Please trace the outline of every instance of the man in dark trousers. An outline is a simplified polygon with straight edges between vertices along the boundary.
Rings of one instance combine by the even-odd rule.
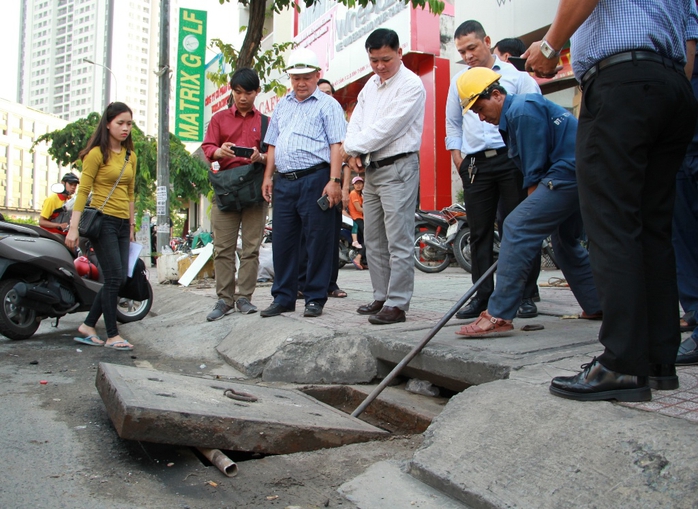
[[[281,99],[274,112],[265,141],[269,145],[268,158],[262,189],[263,197],[269,202],[274,191],[273,221],[274,231],[272,243],[275,277],[272,289],[273,303],[259,314],[263,317],[271,317],[295,310],[298,287],[298,269],[300,252],[301,234],[305,237],[307,257],[305,286],[303,292],[305,300],[304,317],[316,317],[321,315],[328,296],[328,288],[332,271],[332,244],[335,236],[330,233],[335,224],[336,214],[332,207],[341,206],[342,196],[340,185],[341,164],[340,145],[345,136],[346,124],[341,106],[337,101],[320,91],[318,84],[320,67],[317,56],[310,49],[302,48],[294,51],[289,58],[286,71],[290,75],[292,91]]]
[[[567,110],[537,94],[511,95],[499,83],[500,75],[490,69],[473,68],[459,76],[458,87],[464,109],[470,109],[482,120],[498,127],[508,148],[508,154],[523,174],[523,185],[531,194],[509,214],[504,222],[504,233],[500,253],[496,287],[489,301],[488,309],[482,312],[479,319],[462,327],[456,334],[467,337],[488,336],[513,329],[512,320],[516,314],[534,258],[539,257],[541,243],[546,237],[551,236],[560,267],[573,293],[587,315],[593,315],[601,310],[590,267],[588,253],[579,242],[582,226],[575,170],[575,139],[578,121]]]
[[[470,234],[472,261],[472,281],[477,281],[493,263],[494,226],[499,204],[502,220],[525,198],[521,172],[507,155],[507,150],[497,127],[481,121],[471,112],[463,113],[457,89],[457,80],[467,69],[452,78],[447,100],[446,113],[446,147],[450,152],[463,182]],[[502,61],[490,51],[491,41],[478,21],[472,20],[462,23],[456,30],[454,36],[455,46],[469,69],[473,67],[485,67],[493,70],[502,76],[500,83],[510,94],[540,93],[539,87],[531,76]],[[482,283],[475,296],[455,316],[460,319],[476,318],[486,308],[494,287],[493,276]],[[537,292],[536,282],[540,268],[540,255],[528,277],[519,316],[523,318],[537,316],[537,310],[532,298]]]
[[[695,127],[697,105],[683,66],[692,61],[698,34],[695,0],[636,0],[630,3],[611,0],[561,0],[554,21],[542,41],[533,43],[523,57],[527,59],[527,68],[540,76],[554,76],[560,50],[570,36],[572,69],[583,90],[576,149],[577,170],[581,210],[589,240],[592,267],[603,311],[603,322],[598,337],[605,351],[590,361],[578,375],[554,378],[549,389],[554,395],[577,400],[650,401],[652,387],[659,389],[677,389],[675,362],[680,341],[675,257],[671,237],[676,175]]]

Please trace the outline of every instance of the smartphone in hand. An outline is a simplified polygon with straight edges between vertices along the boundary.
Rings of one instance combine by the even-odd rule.
[[[254,153],[254,149],[252,148],[237,146],[233,146],[229,148],[234,152],[237,157],[243,157],[248,158],[252,157],[253,153]]]
[[[517,70],[521,71],[525,71],[525,67],[527,59],[525,59],[518,57],[514,57],[510,56],[507,61],[512,64]]]
[[[329,199],[327,195],[324,195],[319,199],[317,201],[318,206],[324,211],[331,207],[330,206]]]

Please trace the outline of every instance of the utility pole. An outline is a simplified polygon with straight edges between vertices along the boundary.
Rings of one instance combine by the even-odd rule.
[[[160,38],[159,43],[160,47],[159,68],[157,74],[159,78],[158,131],[157,156],[157,192],[156,196],[157,214],[157,252],[162,254],[163,246],[169,246],[170,241],[169,204],[170,179],[169,172],[170,150],[169,141],[169,116],[170,82],[169,51],[170,13],[170,0],[162,0],[160,10]]]

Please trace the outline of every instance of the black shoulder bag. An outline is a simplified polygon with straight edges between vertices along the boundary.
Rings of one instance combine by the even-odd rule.
[[[81,215],[78,227],[79,235],[87,238],[91,240],[98,239],[101,231],[103,215],[103,209],[116,188],[122,177],[129,160],[131,151],[127,149],[125,159],[125,161],[120,174],[113,187],[100,208],[89,207],[85,207]]]
[[[222,211],[239,211],[246,207],[261,203],[264,199],[261,191],[264,175],[265,165],[258,163],[254,163],[220,171],[214,173],[210,168],[208,175],[215,195],[218,208]],[[261,115],[261,126],[262,150],[266,153],[266,146],[263,142],[266,132],[269,120],[267,116]]]

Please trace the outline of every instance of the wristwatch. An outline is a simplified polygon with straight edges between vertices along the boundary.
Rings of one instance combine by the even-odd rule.
[[[340,178],[334,177],[330,177],[330,181],[337,182],[335,183],[340,183],[342,182]]]
[[[544,38],[540,43],[540,48],[541,52],[545,58],[550,59],[555,59],[559,58],[560,54],[560,50],[555,50]]]

